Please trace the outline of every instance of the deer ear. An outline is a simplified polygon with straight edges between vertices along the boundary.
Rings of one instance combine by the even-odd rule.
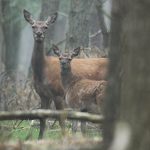
[[[32,17],[33,16],[29,13],[31,12],[28,12],[28,11],[24,9],[23,11],[25,20],[31,24],[32,25],[33,25],[35,21],[34,20]]]
[[[46,23],[48,26],[49,24],[50,23],[54,23],[56,21],[57,17],[57,12],[47,18]]]
[[[72,58],[79,55],[80,51],[80,47],[79,47],[75,49],[74,49],[71,56]]]
[[[59,48],[55,45],[53,43],[52,48],[52,49],[54,53],[55,54],[59,57],[60,56],[60,52]]]

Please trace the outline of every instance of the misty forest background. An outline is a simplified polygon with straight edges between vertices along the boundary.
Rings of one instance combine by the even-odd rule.
[[[34,41],[31,27],[25,20],[23,16],[23,9],[29,10],[35,19],[43,20],[53,13],[58,12],[58,17],[56,23],[50,26],[48,32],[45,39],[45,50],[48,55],[53,55],[50,49],[52,44],[57,44],[61,50],[71,50],[76,47],[81,46],[82,48],[81,57],[106,57],[108,54],[108,39],[110,27],[110,1],[96,0],[90,1],[92,0],[35,0],[27,0],[23,1],[19,0],[0,0],[0,67],[0,76],[1,90],[2,90],[0,98],[0,110],[14,110],[34,109],[39,107],[40,103],[38,96],[36,94],[32,85],[32,77],[31,60]]]

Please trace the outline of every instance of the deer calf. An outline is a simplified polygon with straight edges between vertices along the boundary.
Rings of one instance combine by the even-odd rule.
[[[61,54],[59,49],[55,46],[53,46],[53,50],[55,54],[59,57],[61,72],[61,81],[64,89],[65,95],[65,99],[67,106],[75,110],[82,111],[80,112],[99,113],[97,114],[101,113],[101,110],[100,109],[104,98],[106,85],[107,85],[107,81],[103,80],[98,81],[94,80],[87,79],[74,75],[72,72],[71,62],[73,58],[74,57],[78,55],[80,51],[80,48],[74,49],[72,53],[71,54],[67,53]],[[85,131],[85,122],[81,122],[81,130],[83,134]],[[77,122],[73,124],[72,130],[75,132],[76,132],[77,126]]]

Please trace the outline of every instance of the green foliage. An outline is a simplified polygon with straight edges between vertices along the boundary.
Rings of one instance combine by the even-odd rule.
[[[10,140],[14,139],[12,140],[27,140],[30,136],[30,139],[37,139],[39,131],[40,130],[36,128],[32,128],[30,125],[30,121],[1,121],[0,124],[0,134],[1,136],[0,141]]]
[[[34,140],[38,139],[39,129],[39,124],[36,126],[31,126],[31,121],[24,121],[18,120],[20,121],[1,121],[0,124],[0,139],[1,143],[2,141],[15,140],[13,141],[20,140],[22,141],[27,140]],[[60,140],[62,137],[60,126],[59,127],[58,120],[53,127],[49,127],[46,131],[45,139]],[[87,134],[86,134],[88,138],[101,138],[101,134],[93,129],[94,130],[89,129],[91,130],[88,130]],[[71,127],[71,123],[69,122],[67,122],[66,127],[67,132],[69,136],[73,136],[72,134]],[[77,132],[78,137],[79,136],[81,136],[81,132]]]

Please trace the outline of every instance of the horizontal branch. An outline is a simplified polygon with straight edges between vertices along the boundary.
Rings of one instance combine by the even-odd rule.
[[[44,110],[40,109],[39,110],[27,111],[17,111],[11,112],[1,111],[0,114],[0,118],[1,122],[3,120],[19,120],[17,119],[24,120],[40,119],[49,118],[56,118],[56,119],[60,117],[64,117],[62,118],[67,119],[82,120],[89,121],[95,123],[99,123],[103,122],[103,116],[99,115],[95,115],[87,113],[72,111],[65,110],[65,111],[48,110]]]

